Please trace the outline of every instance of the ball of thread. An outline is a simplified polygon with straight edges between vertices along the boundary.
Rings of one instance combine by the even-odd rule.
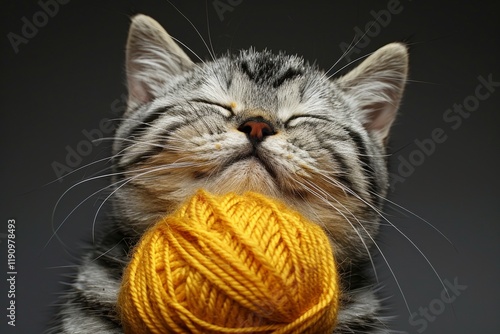
[[[231,194],[216,196],[200,190],[174,213],[163,218],[145,233],[134,250],[131,261],[125,270],[117,306],[125,333],[198,333],[202,334],[241,333],[331,333],[335,326],[338,308],[339,290],[334,259],[329,241],[323,230],[280,202],[255,193],[241,195]]]

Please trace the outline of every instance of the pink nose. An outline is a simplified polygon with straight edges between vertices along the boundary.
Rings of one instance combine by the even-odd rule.
[[[247,134],[247,136],[251,141],[256,142],[260,142],[264,140],[266,136],[274,135],[275,133],[274,129],[270,124],[263,120],[248,120],[241,125],[238,129],[240,131]]]

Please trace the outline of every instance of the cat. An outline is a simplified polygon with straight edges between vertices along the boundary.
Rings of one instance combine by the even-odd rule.
[[[371,272],[373,264],[370,253],[376,245],[374,240],[378,232],[382,208],[388,187],[386,142],[401,100],[408,73],[408,52],[405,44],[393,43],[380,48],[347,74],[336,79],[297,56],[250,49],[195,64],[158,23],[146,15],[133,16],[126,48],[126,64],[128,95],[127,109],[117,130],[113,145],[113,166],[112,221],[90,251],[83,258],[49,333],[122,333],[115,306],[122,273],[129,259],[131,250],[147,227],[177,207],[200,188],[216,193],[255,191],[281,200],[324,228],[331,240],[340,275],[342,292],[338,323],[334,333],[389,333]]]

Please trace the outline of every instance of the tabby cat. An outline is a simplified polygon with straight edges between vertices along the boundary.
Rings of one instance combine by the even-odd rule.
[[[282,200],[325,229],[331,239],[341,276],[342,296],[337,328],[334,333],[388,333],[380,300],[374,290],[370,252],[374,247],[388,182],[385,144],[399,105],[407,75],[408,55],[405,45],[393,43],[379,49],[346,75],[335,79],[299,57],[250,49],[234,55],[228,54],[206,62],[194,63],[155,20],[143,15],[133,17],[127,43],[126,66],[129,95],[127,110],[116,133],[113,148],[113,221],[83,260],[60,309],[51,333],[123,333],[114,310],[122,272],[128,261],[131,249],[148,226],[169,212],[200,188],[216,193],[255,191]]]

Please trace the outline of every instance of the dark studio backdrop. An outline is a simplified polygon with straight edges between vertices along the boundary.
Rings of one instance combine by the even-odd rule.
[[[408,40],[411,44],[410,79],[391,138],[392,189],[385,212],[396,228],[384,226],[378,243],[388,262],[378,255],[378,269],[383,294],[389,296],[390,313],[397,316],[390,328],[411,333],[499,333],[500,232],[499,219],[499,128],[500,121],[499,10],[496,2],[390,0],[378,1],[263,1],[235,0],[179,1],[172,1],[198,29],[208,43],[209,30],[213,47],[218,54],[250,47],[298,54],[326,69],[335,63],[353,39],[362,37],[356,48],[335,66],[334,71],[392,41]],[[64,275],[71,273],[84,241],[91,241],[94,217],[106,194],[89,195],[107,185],[108,180],[97,179],[72,186],[97,175],[108,166],[106,162],[91,164],[110,155],[110,141],[91,142],[95,137],[112,137],[112,129],[125,105],[124,48],[131,14],[144,13],[156,18],[174,36],[203,58],[208,58],[207,48],[189,22],[168,1],[70,1],[66,0],[2,1],[1,18],[1,178],[2,192],[0,204],[0,333],[41,333],[52,313],[50,308],[63,288]],[[8,239],[15,235],[15,263],[8,263]],[[8,325],[9,306],[15,301],[15,327]],[[425,255],[448,288],[449,296],[445,295],[439,279],[420,251]],[[96,217],[96,228],[105,223],[105,206]],[[451,244],[428,224],[435,226],[450,240]],[[407,299],[408,311],[394,275]],[[9,220],[15,220],[14,229],[8,227]],[[55,238],[52,233],[62,223]],[[67,191],[55,209],[57,200]],[[8,295],[13,287],[16,296]]]

